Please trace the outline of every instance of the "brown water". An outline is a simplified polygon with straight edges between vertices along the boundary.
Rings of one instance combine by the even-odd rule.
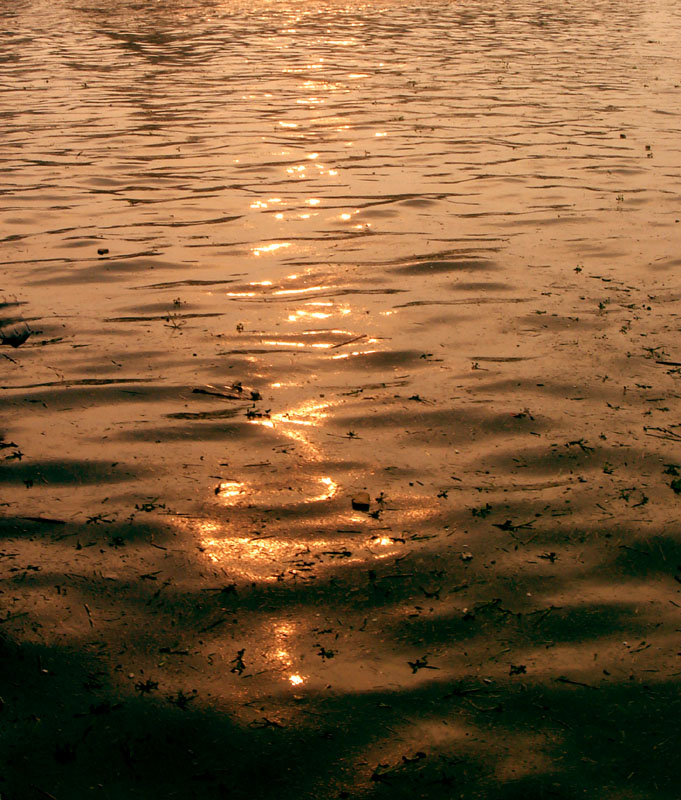
[[[393,798],[678,798],[680,545],[679,284],[681,225],[681,13],[673,1],[371,2],[0,1],[0,368],[0,509],[2,750],[12,764],[0,781],[5,798]]]

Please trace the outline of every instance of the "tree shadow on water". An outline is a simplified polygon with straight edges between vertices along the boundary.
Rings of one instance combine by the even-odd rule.
[[[673,666],[674,606],[653,604],[627,587],[629,577],[656,576],[655,586],[675,585],[666,572],[678,548],[674,536],[651,533],[645,551],[582,542],[583,558],[547,579],[533,561],[513,577],[525,591],[510,591],[505,574],[515,572],[514,561],[502,562],[491,537],[486,555],[481,540],[471,563],[416,541],[397,563],[349,559],[340,549],[315,564],[316,574],[282,572],[282,580],[234,580],[218,563],[212,571],[175,537],[164,518],[148,515],[142,522],[55,525],[6,518],[2,538],[4,614],[0,620],[1,751],[4,764],[0,784],[3,800],[117,798],[408,798],[506,800],[588,797],[678,799],[677,723],[681,710],[678,676]],[[313,682],[293,688],[268,652],[277,647],[276,631],[294,620],[297,627],[286,647],[296,659],[304,650]],[[606,568],[609,585],[622,584],[616,602],[590,592]],[[302,541],[295,564],[314,555]],[[551,598],[561,593],[574,601],[558,607]],[[528,555],[541,550],[541,538],[528,545]],[[34,558],[40,548],[44,558],[27,563],[22,548]],[[539,559],[542,570],[554,569],[554,561]],[[495,577],[485,559],[494,553]]]
[[[98,669],[97,659],[77,650],[18,644],[2,637],[0,678],[3,686],[3,757],[2,796],[11,800],[92,797],[189,798],[360,797],[489,798],[493,800],[584,797],[677,798],[679,691],[676,682],[649,685],[625,681],[598,688],[554,682],[520,682],[491,688],[482,683],[450,684],[437,681],[416,687],[354,694],[309,694],[304,704],[306,713],[289,718],[255,714],[252,724],[239,724],[226,712],[179,694],[170,699],[139,692],[131,697],[112,686]]]

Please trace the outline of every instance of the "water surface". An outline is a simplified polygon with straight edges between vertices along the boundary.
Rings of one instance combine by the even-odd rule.
[[[678,707],[679,491],[678,349],[680,150],[679,9],[671,2],[321,2],[0,2],[0,333],[2,535],[5,749],[15,766],[3,779],[8,797],[81,797],[85,784],[101,797],[527,797],[674,798]]]

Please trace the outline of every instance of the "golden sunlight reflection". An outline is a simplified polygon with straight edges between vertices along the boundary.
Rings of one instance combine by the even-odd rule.
[[[332,302],[316,301],[311,301],[304,304],[304,307],[296,310],[288,315],[287,321],[292,322],[307,322],[317,320],[324,320],[334,316],[348,316],[351,312],[351,308],[346,305],[338,305]]]
[[[393,538],[387,535],[374,535],[365,542],[366,549],[378,560],[382,560],[388,558],[393,558],[403,551],[404,545],[401,541]]]
[[[310,346],[318,348],[327,348],[331,347],[331,343],[318,343],[310,345],[310,343],[306,342],[285,341],[275,340],[264,340],[263,343],[272,346],[280,346],[302,348]]]
[[[336,83],[332,83],[318,79],[310,79],[301,83],[301,89],[318,89],[327,92],[341,90],[343,89],[342,85]]]
[[[272,346],[296,347],[299,348],[309,347],[317,349],[330,349],[336,346],[332,341],[309,341],[309,337],[317,337],[329,334],[339,334],[346,337],[352,335],[348,332],[343,330],[332,329],[327,331],[303,331],[297,334],[301,337],[308,337],[308,342],[303,338],[299,341],[289,339],[283,340],[271,339],[273,340],[263,340],[263,343]],[[289,321],[295,321],[297,317],[289,317]],[[370,339],[368,343],[372,343]]]
[[[215,563],[222,563],[226,562],[236,566],[237,570],[248,577],[256,577],[263,567],[274,565],[287,559],[292,559],[300,549],[300,543],[296,541],[286,541],[272,537],[259,539],[240,536],[225,538],[220,538],[213,536],[207,536],[201,539],[201,546],[206,552],[210,560]]]
[[[267,210],[270,205],[274,205],[278,204],[282,202],[282,198],[268,198],[266,201],[262,200],[255,200],[251,203],[249,207],[254,210]]]
[[[366,558],[367,552],[375,559],[392,558],[403,551],[404,541],[391,537],[386,529],[367,531],[358,542],[354,536],[358,531],[347,531],[349,538],[320,532],[309,528],[296,532],[283,525],[256,534],[229,518],[216,519],[188,518],[174,521],[174,525],[186,527],[197,537],[200,549],[210,562],[250,581],[276,582],[289,579],[304,580],[309,576],[299,562],[319,563],[320,567],[328,563],[328,554],[344,549],[348,551],[345,565]],[[257,417],[249,420],[249,424],[260,426],[295,444],[297,456],[304,468],[298,471],[294,482],[288,471],[281,474],[274,468],[269,479],[261,482],[243,481],[238,477],[222,478],[215,492],[217,502],[225,507],[272,510],[294,506],[330,503],[343,492],[343,487],[329,472],[323,443],[317,443],[315,439],[337,400],[311,399],[282,411],[272,412],[269,418]],[[274,633],[274,640],[269,657],[282,665],[282,677],[294,686],[306,681],[305,676],[296,671],[287,637],[293,634],[293,629],[279,626]],[[344,522],[358,528],[367,524],[366,516],[346,510]],[[320,308],[329,308],[329,304],[321,304]]]
[[[282,667],[289,668],[292,666],[292,660],[288,646],[288,639],[294,632],[294,626],[287,622],[274,624],[272,631],[275,643],[272,653],[275,658],[281,662]]]
[[[284,248],[287,248],[291,246],[291,242],[278,242],[267,245],[263,245],[258,247],[252,248],[253,255],[259,256],[264,253],[272,253]]]
[[[294,666],[294,658],[291,653],[291,646],[290,639],[296,634],[296,628],[295,623],[287,622],[284,622],[274,625],[272,631],[273,641],[273,645],[269,651],[270,656],[273,661],[278,661],[287,681],[294,687],[302,685],[305,681],[307,677],[297,672],[293,672]]]
[[[310,320],[325,319],[335,316],[340,316],[344,317],[352,313],[352,309],[347,305],[340,305],[327,301],[313,301],[304,304],[304,308],[297,309],[287,317],[289,322],[305,322]]]
[[[319,69],[323,69],[324,65],[323,63],[323,59],[319,59],[320,63],[312,64],[307,64],[301,67],[284,68],[282,72],[286,74],[299,74],[304,72],[308,70]]]
[[[263,425],[268,422],[270,427],[276,427],[286,436],[293,439],[304,447],[308,460],[317,461],[323,461],[323,455],[320,450],[300,433],[298,429],[289,427],[294,426],[311,428],[319,425],[328,416],[329,402],[321,403],[313,401],[308,401],[300,406],[283,412],[273,413],[269,419],[257,419],[251,420],[251,424],[258,424]],[[329,478],[323,477],[319,480],[326,484],[334,482]]]
[[[315,286],[296,289],[277,290],[272,294],[279,295],[286,295],[302,293],[316,292],[324,290],[331,288],[332,287],[320,285],[319,286]]]
[[[310,497],[307,502],[319,502],[331,499],[336,495],[339,487],[338,484],[329,477],[323,477],[319,479],[325,490],[316,496],[314,497]]]
[[[249,420],[250,424],[276,430],[297,443],[304,452],[306,460],[313,463],[323,461],[323,456],[319,448],[311,442],[301,429],[312,428],[320,424],[328,415],[329,403],[308,402],[296,408],[283,412],[273,413],[269,419],[259,418]],[[326,474],[310,478],[317,491],[303,491],[303,497],[297,496],[294,502],[317,503],[332,499],[339,491],[339,484]],[[239,489],[242,485],[235,482],[225,485],[226,497],[236,497],[243,493]],[[275,494],[279,494],[284,503],[290,502],[290,492],[282,490],[278,493],[273,489],[266,494],[271,502]],[[291,342],[268,342],[268,344],[286,344],[290,346]],[[218,496],[222,496],[222,483]]]
[[[378,350],[371,350],[353,351],[349,353],[344,354],[340,354],[331,356],[332,360],[344,360],[360,356],[364,356],[372,354],[378,352]]]
[[[319,425],[322,421],[328,417],[328,410],[331,404],[327,402],[321,403],[314,401],[309,401],[294,409],[288,411],[277,413],[272,415],[271,419],[279,422],[310,426]]]
[[[229,569],[230,573],[250,581],[257,580],[269,583],[275,583],[301,574],[295,563],[303,556],[307,556],[311,552],[320,553],[349,545],[336,539],[314,539],[302,541],[296,538],[286,539],[273,536],[251,537],[231,535],[231,530],[226,527],[221,531],[216,531],[214,524],[201,519],[197,532],[200,548],[210,563]],[[289,634],[274,631],[276,641],[269,655],[280,661],[284,667],[291,666],[290,650],[287,645],[286,638]],[[347,559],[346,563],[357,561],[358,556]]]
[[[317,312],[313,312],[297,311],[293,314],[290,314],[287,318],[289,322],[296,322],[300,321],[304,319],[315,319],[320,320],[325,319],[331,316],[331,313]]]
[[[237,481],[226,481],[220,483],[216,491],[216,494],[223,498],[235,497],[245,492],[246,490],[245,484]]]

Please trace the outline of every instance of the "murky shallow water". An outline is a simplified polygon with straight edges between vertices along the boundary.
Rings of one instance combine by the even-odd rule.
[[[4,745],[19,767],[3,787],[26,798],[25,765],[41,764],[36,796],[71,797],[85,783],[102,797],[171,797],[212,796],[512,797],[523,796],[675,797],[671,753],[677,713],[678,539],[678,329],[680,209],[679,12],[671,2],[509,3],[159,3],[0,2],[0,278],[2,330],[2,559],[7,711],[13,728]],[[15,675],[29,663],[43,685],[18,686]],[[351,504],[365,490],[371,498],[368,512]],[[12,336],[31,329],[28,341],[12,349]],[[640,732],[636,747],[619,730]]]

